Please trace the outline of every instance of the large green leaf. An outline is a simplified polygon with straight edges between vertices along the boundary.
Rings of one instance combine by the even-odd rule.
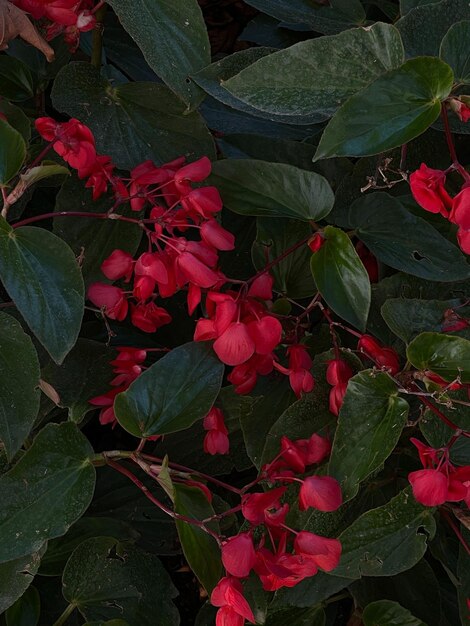
[[[112,537],[95,537],[85,541],[76,548],[67,562],[62,579],[64,596],[69,603],[77,607],[87,620],[106,620],[120,617],[131,624],[142,626],[176,626],[180,623],[178,613],[172,601],[177,592],[168,574],[163,567],[159,559],[129,544],[122,544]]]
[[[114,86],[88,63],[71,63],[60,71],[54,83],[52,97],[56,109],[78,118],[90,127],[94,134],[99,151],[110,156],[118,167],[129,170],[148,158],[158,163],[169,161],[183,154],[195,158],[203,155],[214,156],[213,140],[200,115],[195,112],[188,114],[183,103],[165,86],[148,82],[133,82]]]
[[[20,324],[11,316],[0,312],[0,436],[10,461],[19,449],[28,435],[38,414],[40,394],[38,386],[40,376],[39,363],[36,351],[30,337],[23,331]]]
[[[345,102],[330,121],[323,134],[315,156],[315,160],[337,156],[367,156],[389,150],[408,142],[421,134],[438,118],[441,108],[440,101],[447,97],[453,85],[453,73],[449,66],[437,58],[424,57],[409,60],[400,67],[385,74]]]
[[[372,603],[365,607],[362,618],[364,626],[427,626],[420,619],[416,618],[406,609],[396,602],[388,600],[381,600]]]
[[[80,422],[87,413],[96,408],[89,403],[90,399],[109,390],[109,384],[113,376],[110,362],[115,356],[115,351],[100,343],[85,339],[79,339],[76,345],[60,366],[51,363],[42,371],[42,379],[53,387],[59,397],[59,406],[69,408],[69,419],[75,422]]]
[[[470,586],[470,556],[462,544],[460,545],[459,552],[457,571],[460,581],[457,589],[458,593],[459,605],[460,613],[462,624],[464,626],[468,623],[468,602]],[[470,540],[470,532],[468,528],[462,528],[462,535],[467,544]]]
[[[460,337],[444,334],[426,332],[419,335],[409,344],[407,351],[407,357],[414,367],[420,370],[430,370],[450,382],[458,378],[464,383],[470,383],[470,341]]]
[[[470,6],[467,0],[443,0],[439,2],[426,0],[419,2],[415,0],[407,0],[408,6],[412,1],[415,7],[399,20],[396,25],[401,34],[406,52],[409,57],[424,55],[438,56],[441,42],[449,29],[453,24],[462,20],[470,19]]]
[[[402,16],[404,15],[413,9],[423,5],[428,4],[439,2],[439,0],[400,0],[400,12]]]
[[[222,567],[220,550],[215,538],[199,527],[181,520],[177,520],[176,524],[183,552],[192,570],[209,594],[222,576]],[[215,515],[214,510],[207,500],[205,495],[200,489],[181,484],[175,484],[175,511],[179,514],[189,518],[201,521]],[[212,522],[207,525],[214,532],[220,533],[217,522]]]
[[[84,308],[84,285],[79,266],[72,251],[65,242],[47,230],[28,226],[13,229],[4,219],[0,217],[0,277],[7,291],[30,328],[56,362],[60,364],[76,342],[81,325]]]
[[[457,22],[450,28],[441,42],[440,51],[440,56],[453,70],[456,82],[466,84],[470,84],[470,20]]]
[[[288,219],[270,219],[266,217],[257,219],[257,237],[252,248],[252,256],[255,267],[259,270],[265,267],[267,262],[272,261],[280,256],[289,248],[310,235],[311,231],[310,226],[304,222]],[[313,295],[316,289],[309,266],[311,252],[306,243],[273,267],[270,273],[274,278],[274,288],[281,293],[291,298],[298,299],[306,298]]]
[[[303,115],[294,116],[288,115],[281,115],[260,110],[238,98],[225,88],[225,83],[246,68],[251,66],[257,61],[273,53],[276,49],[267,47],[253,47],[230,55],[213,63],[192,76],[193,80],[203,89],[214,98],[226,105],[256,117],[292,124],[310,124],[325,119],[322,115],[307,116]]]
[[[24,593],[28,588],[32,582],[38,570],[42,556],[46,548],[45,544],[39,551],[32,554],[24,556],[14,560],[5,562],[0,564],[0,613],[2,613],[12,606]],[[16,622],[15,626],[21,626],[19,622]]]
[[[392,576],[413,567],[423,556],[427,547],[426,538],[433,537],[436,527],[432,509],[423,506],[414,500],[410,489],[406,489],[385,505],[367,512],[362,515],[338,537],[342,544],[342,555],[340,563],[333,574],[357,579],[361,576]]]
[[[8,121],[8,123],[22,135],[25,142],[29,142],[31,135],[31,122],[27,116],[20,107],[12,104],[6,100],[0,100],[0,112],[5,116]]]
[[[116,249],[121,249],[134,255],[137,250],[142,237],[143,231],[138,225],[118,220],[91,219],[64,217],[56,217],[54,221],[53,228],[54,232],[70,245],[75,254],[84,256],[81,268],[86,285],[97,280],[103,280],[104,276],[101,271],[101,263]],[[82,182],[73,176],[63,184],[57,196],[55,211],[84,211],[98,213],[104,213],[112,208],[113,200],[105,196],[93,202],[91,190],[85,189]],[[131,211],[127,209],[118,211],[121,215],[130,216]]]
[[[0,187],[4,186],[17,174],[25,159],[26,155],[26,145],[23,137],[16,129],[3,119],[0,119]]]
[[[361,330],[365,329],[371,298],[371,290],[369,278],[366,270],[347,234],[341,230],[331,226],[327,226],[324,231],[325,241],[321,247],[311,258],[311,269],[318,289],[328,305],[342,318]]]
[[[356,375],[350,380],[341,410],[330,459],[329,472],[341,482],[344,500],[348,500],[356,495],[361,482],[381,466],[395,448],[407,418],[409,407],[407,402],[398,396],[396,383],[385,373],[366,370]]]
[[[117,419],[122,426],[135,436],[146,437],[157,434],[166,434],[187,428],[207,414],[212,406],[221,388],[224,366],[217,358],[208,344],[193,342],[174,349],[143,373],[127,390],[116,397],[114,407]]]
[[[201,93],[187,77],[210,63],[210,45],[201,10],[196,0],[173,0],[169,3],[165,0],[110,0],[109,4],[113,7],[122,25],[137,43],[150,67],[158,74],[170,88],[182,98],[190,108],[195,108],[202,98]]]
[[[0,477],[0,492],[2,496],[2,506],[0,510],[0,562],[8,561],[38,551],[46,540],[63,535],[68,529],[83,513],[90,503],[93,493],[95,481],[95,471],[90,461],[93,451],[87,440],[72,423],[49,424],[39,433],[32,445],[17,464],[8,472]]]
[[[28,100],[34,96],[34,88],[32,76],[30,69],[18,59],[2,54],[0,57],[0,96],[14,102]]]
[[[327,118],[333,114],[341,103],[383,74],[401,65],[404,60],[404,51],[399,33],[392,25],[377,23],[370,30],[352,29],[334,36],[311,39],[262,58],[223,83],[224,87],[237,98],[257,109],[276,115],[305,116],[315,113]]]
[[[305,25],[318,32],[328,34],[339,32],[353,26],[362,24],[365,20],[365,12],[359,0],[329,0],[328,6],[321,7],[310,0],[248,0],[247,3],[268,14],[284,22]]]
[[[265,626],[284,626],[287,624],[294,624],[297,626],[325,626],[326,622],[326,617],[323,606],[318,607],[300,608],[291,607],[277,611],[269,611],[267,618],[265,622]]]
[[[40,616],[40,595],[35,587],[30,586],[26,591],[5,613],[6,626],[37,626]]]
[[[470,277],[470,266],[465,257],[456,246],[451,243],[425,220],[411,213],[403,207],[399,200],[385,193],[380,192],[368,195],[355,201],[349,212],[349,221],[358,236],[379,260],[394,268],[416,276],[430,280],[448,282],[464,279]]]
[[[326,216],[333,207],[334,195],[328,182],[324,177],[314,172],[303,170],[287,164],[248,159],[226,159],[214,163],[211,180],[219,189],[225,206],[231,210],[240,214],[271,217],[286,217],[304,220],[319,220]]]

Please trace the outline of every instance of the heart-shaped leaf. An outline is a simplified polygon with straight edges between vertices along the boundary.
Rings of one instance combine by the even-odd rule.
[[[362,615],[362,619],[365,626],[427,626],[423,621],[415,617],[406,609],[396,602],[388,600],[381,600],[372,603],[366,606]]]
[[[428,332],[418,335],[409,345],[407,351],[407,357],[414,367],[420,370],[429,370],[450,382],[458,378],[464,383],[470,383],[470,341],[457,336]]]
[[[451,67],[454,73],[455,81],[459,83],[470,84],[470,19],[453,24],[446,34],[441,43],[440,50],[440,58],[444,61]]]

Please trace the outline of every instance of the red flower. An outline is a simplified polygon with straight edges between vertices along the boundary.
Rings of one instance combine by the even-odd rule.
[[[243,591],[241,583],[235,578],[231,577],[224,577],[219,582],[212,592],[210,600],[212,605],[217,607],[221,607],[218,612],[216,626],[238,626],[238,624],[243,624],[245,619],[254,623],[255,619],[249,604],[243,595]],[[243,621],[234,621],[234,615],[238,615]]]
[[[342,505],[342,495],[340,485],[334,478],[327,476],[311,476],[304,480],[299,493],[299,510],[306,510],[309,506],[321,511],[328,512],[337,510]]]
[[[262,299],[263,300],[272,300],[273,295],[272,292],[274,281],[273,277],[267,272],[265,272],[257,277],[251,284],[248,291],[248,296]]]
[[[342,548],[339,540],[323,537],[307,531],[301,531],[296,536],[294,543],[294,548],[297,553],[313,561],[318,568],[328,572],[336,568],[339,563]]]
[[[448,211],[452,206],[452,200],[445,188],[446,177],[444,171],[431,169],[422,163],[419,170],[413,172],[410,176],[410,185],[412,194],[417,203],[426,210],[433,213],[439,213],[445,217],[448,215]]]
[[[312,559],[307,559],[302,555],[296,555],[285,553],[285,536],[280,542],[275,555],[266,548],[261,548],[257,553],[257,562],[255,566],[255,570],[261,580],[264,591],[275,591],[283,587],[289,588],[295,586],[305,578],[315,575],[318,569]]]
[[[437,469],[424,469],[409,473],[408,479],[412,486],[414,498],[420,503],[431,507],[440,505],[446,502],[448,491],[448,481],[445,475]]]
[[[214,219],[209,219],[201,225],[201,236],[204,241],[218,250],[228,251],[235,249],[235,239],[234,235],[225,229]]]
[[[254,525],[265,524],[276,526],[283,523],[288,511],[288,504],[280,505],[280,499],[287,489],[286,487],[279,487],[266,492],[247,494],[242,497],[242,513],[246,520]]]
[[[449,102],[450,109],[457,115],[461,122],[465,123],[470,120],[470,107],[461,100],[456,98],[451,98]]]
[[[162,326],[170,323],[172,319],[169,313],[164,308],[156,306],[152,301],[148,303],[140,303],[136,305],[131,305],[131,321],[133,325],[145,332],[152,333]]]
[[[256,562],[256,555],[251,534],[252,533],[246,532],[230,538],[221,547],[222,558],[222,562],[227,572],[232,575],[241,578],[248,576],[251,570],[254,566]]]
[[[325,243],[325,239],[321,233],[317,232],[309,239],[308,244],[309,247],[312,252],[312,253],[316,253],[323,245]]]
[[[377,366],[389,370],[392,375],[396,374],[400,369],[399,358],[397,353],[393,349],[386,347],[382,347],[379,342],[369,335],[363,335],[360,339],[358,343],[357,349],[363,353],[376,363]]]
[[[255,343],[245,324],[238,322],[233,322],[228,327],[218,338],[215,342],[213,347],[218,357],[223,363],[234,366],[242,364],[250,358],[255,353]]]
[[[449,219],[458,226],[457,239],[461,248],[466,254],[470,254],[470,187],[465,187],[454,197],[452,208]]]
[[[127,283],[130,280],[132,275],[134,262],[132,256],[128,253],[116,248],[108,258],[104,260],[101,266],[101,270],[106,277],[111,280],[117,280],[124,277]]]
[[[227,454],[229,451],[229,444],[228,431],[225,425],[223,413],[220,409],[213,407],[206,416],[203,421],[203,426],[206,431],[208,431],[204,439],[204,451],[212,455],[219,454]]]
[[[100,308],[104,308],[105,315],[111,319],[122,321],[126,317],[128,310],[128,302],[122,289],[114,286],[97,282],[92,284],[91,284],[88,290],[88,299],[94,304]]]

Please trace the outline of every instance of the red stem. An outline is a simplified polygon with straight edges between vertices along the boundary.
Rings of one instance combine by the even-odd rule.
[[[147,224],[157,223],[158,219],[140,219],[132,218],[113,213],[99,213],[74,211],[68,212],[64,211],[62,212],[50,212],[28,218],[20,221],[12,225],[13,228],[16,228],[47,219],[61,217],[76,217],[96,219],[107,219],[117,221],[122,221],[136,224],[140,226]]]
[[[462,177],[466,180],[470,180],[470,175],[460,163],[456,151],[455,146],[452,135],[449,122],[448,115],[445,103],[443,103],[441,109],[441,116],[443,121],[446,139],[449,151],[453,164],[454,168],[458,170]]]
[[[253,277],[246,281],[246,284],[250,284],[260,276],[269,271],[269,270],[298,249],[305,245],[311,237],[310,235],[295,244],[284,251],[284,252],[269,263],[261,270],[256,273]]]
[[[424,396],[417,396],[424,405],[425,405],[448,426],[455,431],[460,431],[462,436],[470,438],[470,432],[463,431],[454,423],[443,413],[432,403]],[[419,389],[417,385],[415,386]]]
[[[460,530],[452,518],[446,510],[440,508],[440,512],[454,532],[459,540],[461,544],[470,556],[470,547],[461,533]]]

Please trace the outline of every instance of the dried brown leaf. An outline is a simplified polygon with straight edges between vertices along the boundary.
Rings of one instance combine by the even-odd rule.
[[[43,53],[50,63],[54,58],[54,51],[39,33],[26,14],[26,13],[13,4],[8,0],[0,0],[0,50],[4,50],[8,48],[8,43],[18,36],[35,47]]]

